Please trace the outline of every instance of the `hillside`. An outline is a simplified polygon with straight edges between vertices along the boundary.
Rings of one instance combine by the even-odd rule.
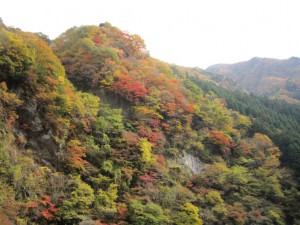
[[[299,174],[300,170],[300,114],[300,104],[292,104],[285,101],[276,99],[272,100],[265,97],[261,97],[253,94],[249,95],[246,92],[234,91],[221,87],[215,83],[208,80],[202,80],[192,77],[190,79],[202,90],[204,94],[214,94],[225,101],[228,108],[235,110],[251,119],[252,125],[248,131],[249,135],[258,132],[266,134],[274,140],[275,144],[280,147],[283,154],[281,156],[281,161],[287,166],[294,168]]]
[[[224,101],[212,93],[204,93],[190,77],[205,78],[202,70],[170,65],[149,56],[143,40],[139,36],[126,33],[108,23],[97,26],[72,27],[55,40],[49,41],[45,35],[29,33],[0,24],[0,208],[0,220],[2,224],[125,224],[142,225],[155,224],[159,225],[244,224],[299,224],[299,186],[293,171],[280,164],[280,150],[267,135],[259,133],[249,134],[251,119],[227,108]]]
[[[252,93],[273,98],[280,98],[291,102],[300,101],[300,58],[292,57],[288,59],[282,60],[266,58],[259,58],[255,57],[248,61],[231,64],[218,64],[208,67],[206,71],[216,74],[222,75],[228,78],[235,80],[240,89],[244,89],[249,92]]]

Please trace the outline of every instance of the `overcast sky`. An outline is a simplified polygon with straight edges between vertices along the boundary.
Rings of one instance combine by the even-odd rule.
[[[300,57],[300,0],[295,0],[0,0],[0,16],[6,25],[20,28],[25,31],[43,32],[53,39],[72,26],[89,25],[95,25],[107,21],[125,31],[138,34],[144,39],[151,56],[167,62],[185,66],[196,66],[203,68],[216,63],[231,63],[250,59],[255,56],[277,58],[288,58],[292,56]]]

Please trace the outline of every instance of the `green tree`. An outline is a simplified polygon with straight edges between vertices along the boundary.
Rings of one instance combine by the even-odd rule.
[[[64,201],[63,202],[61,207],[60,208],[59,214],[61,217],[63,221],[73,222],[77,222],[81,220],[85,214],[89,214],[90,212],[89,208],[94,201],[95,197],[94,194],[94,190],[86,183],[81,180],[80,177],[77,177],[71,181],[70,182],[69,186],[70,184],[71,191],[69,195],[69,198]]]
[[[162,208],[160,206],[153,203],[149,203],[145,205],[136,200],[130,202],[129,207],[129,220],[130,224],[135,225],[147,225],[151,224],[156,225],[163,225],[167,223],[168,221],[167,217],[164,216]]]
[[[116,184],[110,184],[110,185],[106,191],[102,190],[103,189],[98,190],[97,194],[95,196],[95,200],[94,209],[100,218],[103,218],[107,220],[112,220],[117,212],[117,206],[116,201],[118,197],[118,185]]]

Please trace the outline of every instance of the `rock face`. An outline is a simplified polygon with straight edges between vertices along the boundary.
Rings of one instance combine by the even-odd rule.
[[[204,169],[205,168],[204,163],[203,163],[197,158],[191,154],[187,153],[188,152],[183,151],[183,157],[179,159],[179,162],[183,164],[184,165],[189,168],[192,173],[197,174],[201,173]]]
[[[30,99],[24,104],[22,112],[22,117],[24,117],[24,120],[29,122],[29,129],[33,132],[39,132],[43,130],[42,123],[42,121],[37,110],[37,101],[32,99]]]
[[[35,99],[27,98],[24,102],[23,106],[18,110],[19,118],[20,125],[27,125],[27,129],[18,129],[20,130],[15,129],[15,134],[18,138],[22,136],[26,137],[26,142],[23,147],[29,148],[36,151],[37,156],[38,154],[41,160],[40,163],[49,167],[54,171],[60,167],[59,160],[62,156],[62,151],[61,153],[62,148],[56,142],[52,134],[50,129],[44,128],[42,124],[42,118],[41,113],[39,110],[38,103]]]

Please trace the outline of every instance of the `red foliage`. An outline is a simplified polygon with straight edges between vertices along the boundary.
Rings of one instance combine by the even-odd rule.
[[[146,137],[152,145],[153,147],[157,146],[157,145],[159,141],[163,141],[164,140],[164,136],[162,132],[158,131],[154,131],[150,129],[152,128],[146,127],[142,127],[145,129],[140,130],[138,133],[140,137]]]
[[[99,36],[95,36],[97,37],[94,37],[93,42],[97,45],[102,45],[103,43],[103,42]]]
[[[155,129],[159,127],[160,123],[160,120],[159,119],[155,119],[151,118],[150,121],[150,123],[151,127],[155,128]]]
[[[148,136],[146,131],[145,130],[141,130],[138,132],[139,136],[143,137],[147,137]]]
[[[113,90],[120,94],[124,95],[128,100],[136,102],[137,101],[138,101],[146,95],[150,93],[150,90],[145,87],[140,81],[134,81],[130,76],[126,75],[119,75],[118,77],[118,81],[115,82],[113,88]]]
[[[143,182],[145,185],[143,186],[152,187],[153,187],[153,183],[156,183],[158,179],[155,177],[156,175],[157,174],[152,171],[150,171],[149,174],[145,173],[145,174],[139,177],[139,180]]]

